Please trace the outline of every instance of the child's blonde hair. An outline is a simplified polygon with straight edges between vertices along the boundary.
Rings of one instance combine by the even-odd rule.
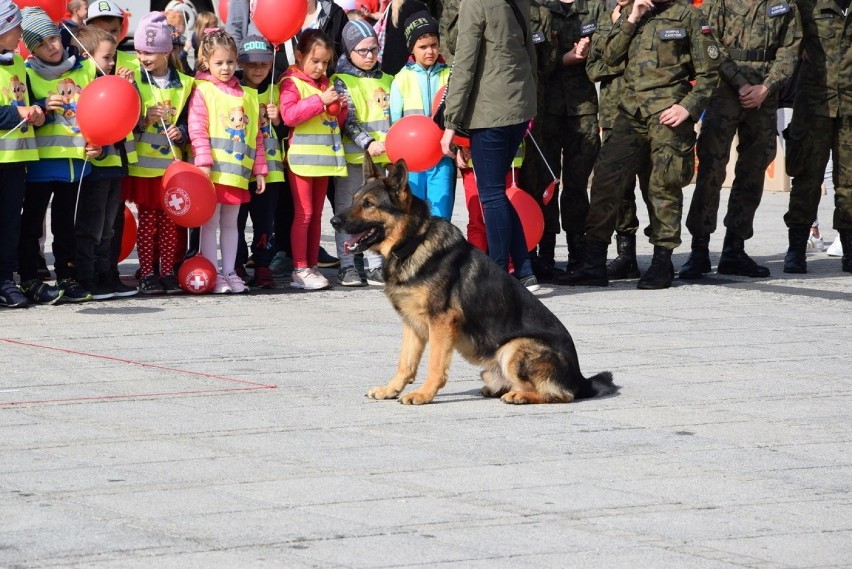
[[[108,42],[117,47],[117,41],[113,35],[100,28],[92,26],[80,27],[74,34],[75,38],[75,43],[92,57],[102,42]]]
[[[198,37],[199,45],[197,58],[198,62],[197,69],[203,71],[210,71],[206,63],[218,47],[224,47],[233,51],[235,58],[238,52],[236,44],[232,36],[220,28],[214,28],[207,31],[202,30],[202,34]]]
[[[194,29],[196,39],[200,46],[201,39],[205,29],[219,27],[219,20],[215,13],[207,11],[203,11],[198,13],[195,20]]]

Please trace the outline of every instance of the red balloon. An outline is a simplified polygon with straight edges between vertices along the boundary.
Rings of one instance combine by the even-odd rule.
[[[432,118],[437,112],[447,87],[445,84],[438,91],[433,99],[431,111]],[[469,138],[456,134],[451,141],[459,147],[470,148],[470,142]]]
[[[219,0],[218,7],[218,13],[219,19],[223,24],[227,23],[228,16],[229,0]]]
[[[442,159],[443,155],[440,144],[442,135],[442,131],[430,117],[423,115],[409,115],[401,119],[392,125],[388,132],[385,143],[387,154],[391,161],[395,162],[400,159],[404,159],[410,171],[419,172],[427,170],[433,167]]]
[[[201,255],[197,255],[183,261],[178,271],[178,281],[181,287],[187,292],[191,294],[204,294],[210,292],[216,283],[217,271],[214,265],[206,258]]]
[[[121,25],[119,35],[120,33],[119,43],[123,41],[127,36],[129,32],[130,17],[131,15],[127,10],[121,9],[123,13],[123,17]]]
[[[544,232],[544,218],[541,208],[532,196],[515,185],[511,185],[506,191],[508,199],[516,211],[519,217],[523,228],[528,251],[534,249],[540,241]]]
[[[189,228],[202,226],[212,217],[217,203],[216,192],[212,182],[199,168],[185,162],[175,161],[167,167],[163,177],[163,186],[162,205],[167,215],[178,225]]]
[[[121,238],[121,247],[118,261],[120,262],[126,259],[130,254],[136,245],[137,233],[137,222],[130,208],[125,205],[124,212],[124,221],[123,232]]]
[[[326,112],[331,115],[335,117],[340,114],[341,104],[338,100],[326,105]]]
[[[274,44],[280,44],[294,37],[300,30],[307,14],[307,2],[303,0],[257,0],[251,17],[255,25],[264,37]]]
[[[122,77],[116,76],[101,76],[84,87],[77,102],[77,124],[85,140],[91,144],[103,146],[115,143],[125,138],[137,124],[141,111],[141,101],[134,85]]]
[[[65,15],[67,10],[67,2],[64,0],[15,0],[15,4],[22,9],[26,7],[40,7],[45,11],[52,21],[59,23]]]

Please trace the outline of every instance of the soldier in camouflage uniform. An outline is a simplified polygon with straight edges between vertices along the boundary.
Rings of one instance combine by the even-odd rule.
[[[652,264],[636,285],[641,289],[658,289],[670,287],[674,274],[671,258],[672,250],[680,244],[683,195],[682,189],[692,178],[694,167],[695,124],[718,83],[719,48],[702,13],[684,0],[655,3],[651,0],[634,0],[632,6],[625,9],[604,42],[604,61],[612,67],[626,61],[624,76],[625,88],[611,135],[601,150],[591,188],[591,205],[586,222],[586,245],[581,266],[568,275],[567,284],[597,286],[607,286],[606,263],[607,247],[615,227],[617,205],[622,197],[625,177],[634,180],[644,156],[651,155],[651,173],[648,191],[651,219],[651,242],[654,246]]]
[[[716,229],[721,190],[734,136],[739,134],[738,157],[724,224],[727,229],[717,273],[766,278],[770,273],[768,268],[757,264],[744,250],[744,241],[752,237],[754,216],[762,196],[766,169],[776,156],[776,125],[779,91],[791,76],[796,64],[801,37],[801,24],[795,5],[786,0],[705,0],[701,7],[720,45],[719,71],[721,80],[708,105],[697,142],[698,170],[696,185],[686,223],[692,237],[692,253],[679,272],[679,279],[699,279],[711,270],[709,255],[710,236]]]
[[[603,44],[612,27],[621,15],[622,8],[629,4],[629,0],[619,0],[615,2],[610,1],[606,6],[611,9],[609,15],[601,18],[597,29],[592,38],[592,46],[586,66],[589,78],[593,81],[600,82],[599,115],[603,144],[610,137],[617,113],[619,101],[624,91],[624,63],[614,67],[607,66],[603,59]],[[616,280],[638,278],[640,274],[636,257],[636,235],[639,225],[635,195],[636,180],[625,177],[622,197],[617,207],[616,222],[616,243],[618,256],[607,265],[607,276],[609,280]],[[648,179],[650,175],[650,156],[645,156],[639,172],[639,186],[642,197],[647,206]],[[651,233],[648,227],[646,235]]]
[[[542,4],[550,10],[552,21],[551,40],[556,47],[556,66],[544,83],[544,95],[537,119],[541,126],[541,135],[538,139],[547,161],[561,178],[561,197],[551,200],[544,210],[545,230],[544,243],[555,242],[560,220],[565,231],[569,255],[569,268],[573,268],[579,260],[585,221],[589,206],[588,181],[600,148],[600,136],[597,115],[598,110],[595,86],[586,73],[585,66],[590,46],[591,36],[597,27],[597,21],[605,12],[604,0],[543,0]]]
[[[849,0],[798,0],[797,5],[801,15],[803,30],[803,56],[791,123],[785,131],[787,172],[792,178],[789,208],[784,217],[789,236],[789,246],[784,263],[784,273],[807,273],[806,251],[810,228],[816,218],[824,172],[831,152],[833,163],[833,179],[835,187],[835,206],[833,226],[839,233],[843,251],[841,270],[852,273],[852,13]]]

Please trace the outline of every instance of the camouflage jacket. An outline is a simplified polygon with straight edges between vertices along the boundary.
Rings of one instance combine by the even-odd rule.
[[[542,5],[550,10],[552,21],[551,40],[555,47],[553,72],[547,79],[545,86],[544,109],[549,113],[561,116],[574,116],[598,113],[597,96],[593,81],[589,79],[584,64],[565,66],[561,63],[563,55],[572,50],[575,43],[585,36],[591,36],[598,27],[598,20],[605,14],[605,6],[603,0],[578,0],[568,3],[557,0],[542,0]]]
[[[618,111],[619,100],[624,88],[623,74],[625,66],[624,62],[614,67],[608,66],[603,59],[603,45],[612,28],[612,10],[599,18],[598,26],[592,37],[591,47],[586,64],[586,71],[590,80],[594,82],[600,82],[599,111],[599,124],[602,129],[611,129]]]
[[[843,10],[835,0],[800,0],[798,4],[803,26],[803,39],[802,43],[804,54],[797,90],[797,99],[803,97],[802,103],[797,101],[796,108],[806,108],[815,115],[833,117],[852,117],[852,9]]]
[[[801,22],[796,6],[786,0],[705,0],[701,6],[720,46],[719,71],[721,79],[736,90],[747,84],[757,85],[762,84],[768,87],[770,95],[774,96],[778,90],[791,76],[796,64],[801,37]]]
[[[627,21],[633,5],[626,6],[605,41],[603,53],[605,63],[613,67],[626,62],[624,75],[625,91],[619,106],[631,114],[639,112],[645,117],[660,112],[677,103],[688,110],[693,120],[698,120],[718,82],[719,49],[703,14],[685,0],[674,0],[669,3],[657,5],[635,24]],[[695,85],[689,83],[694,79]]]

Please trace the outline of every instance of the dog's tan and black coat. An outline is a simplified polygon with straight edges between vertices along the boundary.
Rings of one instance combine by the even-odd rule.
[[[376,399],[399,398],[403,404],[428,404],[446,383],[452,353],[455,348],[470,362],[484,367],[482,395],[500,398],[507,403],[566,403],[578,399],[611,394],[618,390],[607,371],[588,378],[582,375],[572,338],[559,319],[517,280],[466,241],[458,228],[445,220],[430,216],[428,205],[410,193],[406,164],[401,160],[393,165],[388,176],[384,176],[366,155],[364,165],[364,184],[353,199],[353,206],[332,218],[334,228],[354,236],[347,245],[353,253],[371,248],[384,256],[385,292],[403,321],[403,337],[397,372],[387,385],[370,389],[367,396]],[[430,346],[426,381],[418,390],[400,395],[406,385],[413,382],[427,342]]]

